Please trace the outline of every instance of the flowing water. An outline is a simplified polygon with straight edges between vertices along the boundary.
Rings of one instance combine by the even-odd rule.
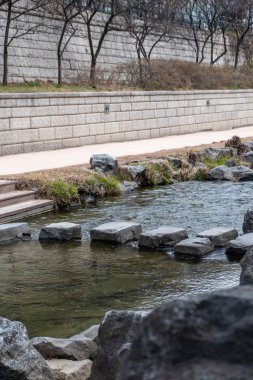
[[[171,252],[139,252],[136,247],[128,246],[122,247],[98,243],[94,244],[89,241],[89,229],[105,222],[122,220],[140,222],[145,230],[163,225],[170,225],[186,228],[190,236],[207,229],[221,225],[235,226],[241,231],[244,212],[253,205],[252,195],[253,183],[216,183],[186,182],[164,187],[132,193],[124,197],[104,200],[93,206],[78,207],[67,213],[58,215],[47,214],[28,220],[33,230],[33,240],[0,246],[0,315],[12,319],[20,320],[26,325],[31,336],[36,335],[62,337],[67,337],[82,331],[91,325],[100,322],[105,312],[110,309],[149,309],[170,300],[194,294],[237,285],[239,283],[240,267],[238,262],[229,262],[221,248],[198,262],[175,260]],[[45,224],[57,221],[68,221],[82,224],[84,240],[81,242],[59,243],[40,243],[37,239],[40,228]]]

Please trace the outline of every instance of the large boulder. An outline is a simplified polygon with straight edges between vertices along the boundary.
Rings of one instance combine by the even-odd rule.
[[[250,248],[245,255],[241,261],[241,267],[242,269],[240,279],[240,284],[243,285],[253,285],[253,248]]]
[[[30,226],[26,223],[10,223],[6,224],[0,225],[0,243],[18,240],[24,240],[31,238],[31,231]]]
[[[239,182],[248,181],[253,181],[253,170],[252,170],[245,166],[241,165],[242,166],[236,166],[231,168],[234,179]]]
[[[231,157],[236,155],[236,151],[232,148],[214,148],[208,147],[210,148],[206,148],[199,152],[199,157],[200,155],[201,159],[208,159],[212,161],[215,161],[221,159],[219,158]]]
[[[237,166],[237,163],[235,159],[233,158],[230,159],[225,162],[225,166],[230,167],[230,168],[233,167]]]
[[[253,233],[249,233],[239,237],[236,239],[229,242],[226,248],[226,253],[229,257],[233,258],[238,259],[242,258],[251,247],[253,247]]]
[[[225,165],[220,165],[222,166],[218,166],[208,171],[208,177],[212,180],[220,180],[233,181],[234,179],[233,174],[231,168],[230,168]]]
[[[253,141],[248,141],[250,142],[246,142],[245,145],[251,149],[249,150],[252,150],[253,152]]]
[[[140,248],[147,249],[155,249],[161,247],[165,245],[174,245],[180,241],[188,238],[188,235],[185,229],[174,227],[166,226],[162,226],[158,228],[153,230],[147,231],[141,234],[139,240],[138,244]]]
[[[91,239],[95,241],[113,242],[116,243],[123,244],[127,242],[133,241],[138,239],[142,231],[142,228],[140,224],[128,222],[112,222],[104,224],[92,229],[90,232]]]
[[[235,228],[223,227],[219,227],[204,231],[198,234],[197,236],[202,238],[206,238],[210,239],[214,246],[215,247],[222,247],[226,246],[229,241],[238,237],[238,232]]]
[[[120,368],[121,362],[129,350],[133,341],[138,335],[142,322],[147,313],[130,311],[120,311],[112,310],[107,313],[100,327],[98,339],[98,353],[93,363],[90,380],[116,380]]]
[[[107,172],[112,172],[116,174],[118,171],[118,160],[113,157],[107,154],[94,154],[90,159],[91,168],[96,171]]]
[[[23,324],[19,322],[6,319],[0,317],[0,380],[54,380],[54,377],[46,362],[43,358],[34,348],[30,342],[28,336],[27,331]]]
[[[253,233],[253,212],[252,210],[248,210],[245,214],[244,216],[243,227],[243,233],[245,234],[249,233]]]
[[[79,240],[82,238],[81,227],[81,225],[72,223],[65,222],[61,222],[59,223],[54,223],[46,225],[43,227],[39,235],[39,239],[42,240],[51,240],[62,241]]]
[[[214,250],[214,246],[212,242],[207,238],[201,238],[195,237],[197,238],[192,238],[184,240],[183,240],[175,245],[174,251],[175,255],[181,257],[192,257],[199,258],[213,251]]]
[[[125,359],[118,380],[247,380],[253,378],[252,354],[253,346],[252,340],[253,330],[253,297],[252,286],[243,286],[235,288],[193,297],[187,300],[177,300],[169,303],[153,311],[142,323],[139,336],[132,345],[130,352]]]
[[[243,154],[242,156],[241,154],[241,159],[246,162],[250,163],[252,166],[253,162],[253,152],[252,150],[248,152]]]
[[[145,179],[146,166],[139,164],[136,165],[129,165],[121,166],[120,169],[120,173],[122,173],[122,175],[128,178],[130,179],[128,180],[134,181],[138,183],[142,183]]]
[[[175,169],[181,169],[183,165],[183,163],[182,159],[181,159],[177,157],[169,157],[167,158],[170,165]]]
[[[81,360],[93,358],[95,355],[97,350],[97,346],[95,342],[88,338],[76,339],[62,339],[46,337],[36,337],[30,340],[35,349],[46,359],[50,359],[55,358],[59,359],[76,360]]]
[[[51,359],[53,360],[48,360],[47,362],[52,371],[54,375],[56,380],[88,380],[91,372],[92,361],[90,360],[75,361],[60,359]]]

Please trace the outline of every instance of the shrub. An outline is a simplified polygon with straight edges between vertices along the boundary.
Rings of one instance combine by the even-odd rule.
[[[65,210],[70,208],[72,203],[77,200],[78,200],[78,191],[76,187],[76,186],[67,183],[62,181],[55,181],[50,184],[50,193],[54,201],[54,203],[56,210]]]

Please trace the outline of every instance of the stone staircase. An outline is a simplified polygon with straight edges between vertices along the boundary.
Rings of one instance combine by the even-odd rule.
[[[53,200],[36,199],[36,191],[17,191],[15,188],[16,182],[7,180],[0,180],[0,223],[10,222],[25,218],[26,217],[34,215],[39,214],[53,210]]]

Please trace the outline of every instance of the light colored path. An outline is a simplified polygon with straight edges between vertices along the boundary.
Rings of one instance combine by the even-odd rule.
[[[0,175],[17,174],[47,169],[57,168],[88,163],[92,154],[106,153],[116,157],[121,157],[130,155],[134,155],[157,152],[166,149],[175,149],[187,147],[192,147],[204,144],[223,141],[228,139],[235,135],[244,138],[253,136],[253,127],[242,128],[224,131],[208,132],[201,132],[193,134],[180,135],[146,140],[132,141],[94,145],[85,146],[74,148],[53,151],[37,152],[23,154],[4,156],[0,157]]]

